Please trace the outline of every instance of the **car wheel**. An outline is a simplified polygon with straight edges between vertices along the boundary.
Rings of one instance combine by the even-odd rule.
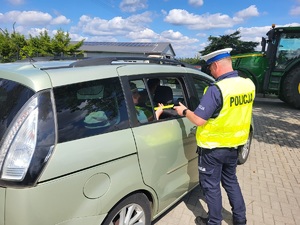
[[[132,225],[136,224],[141,225],[150,225],[151,223],[151,212],[149,199],[142,193],[137,193],[126,198],[117,204],[108,214],[108,215],[105,220],[102,224],[105,225]]]
[[[251,143],[253,135],[253,131],[251,130],[250,130],[249,136],[247,140],[246,144],[238,147],[238,165],[242,165],[243,164],[247,161],[250,151]]]

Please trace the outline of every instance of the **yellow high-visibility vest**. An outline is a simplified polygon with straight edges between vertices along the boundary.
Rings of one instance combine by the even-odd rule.
[[[247,78],[237,77],[231,77],[214,83],[219,87],[223,101],[223,106],[219,114],[216,118],[211,118],[202,126],[197,127],[196,138],[198,146],[204,148],[213,149],[211,148],[230,147],[236,147],[245,144],[248,138],[252,116],[252,107],[255,96],[255,86],[251,80]]]

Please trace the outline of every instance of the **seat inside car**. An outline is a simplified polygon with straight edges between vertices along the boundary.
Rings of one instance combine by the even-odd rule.
[[[173,91],[171,87],[167,86],[158,86],[155,91],[155,92],[153,100],[157,107],[159,102],[160,103],[164,104],[164,106],[166,106],[174,104],[173,99]],[[176,111],[171,108],[172,109],[164,109],[163,114],[159,117],[162,119],[172,117],[177,115]]]
[[[161,103],[165,105],[173,104],[173,92],[171,88],[172,87],[166,86],[158,86],[155,91],[154,98],[155,99],[153,99],[156,104]]]

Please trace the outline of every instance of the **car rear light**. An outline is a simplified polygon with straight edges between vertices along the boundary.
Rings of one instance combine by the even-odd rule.
[[[0,182],[13,182],[15,186],[20,181],[23,185],[27,185],[35,183],[42,169],[52,153],[56,138],[55,134],[56,132],[56,128],[54,118],[52,95],[50,91],[43,91],[45,92],[36,93],[23,107],[16,116],[10,126],[6,135],[5,135],[0,148],[0,167],[1,169]]]
[[[7,155],[4,164],[1,178],[7,180],[22,180],[26,173],[36,146],[37,134],[38,106],[37,102],[37,98],[31,99],[31,101],[21,113],[13,127],[10,131],[4,143],[4,147],[10,146],[10,150]]]

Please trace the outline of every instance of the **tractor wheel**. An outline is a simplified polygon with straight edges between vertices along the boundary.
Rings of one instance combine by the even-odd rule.
[[[281,91],[278,97],[281,101],[286,102],[285,98],[282,92]]]
[[[296,67],[296,68],[290,71],[286,77],[283,83],[283,87],[282,91],[283,97],[284,95],[285,102],[294,107],[299,109],[300,107],[300,67]]]

